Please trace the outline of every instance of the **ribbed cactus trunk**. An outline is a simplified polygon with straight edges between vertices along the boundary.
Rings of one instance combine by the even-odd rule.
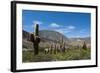
[[[37,55],[38,53],[38,49],[39,51],[38,47],[39,49],[37,39],[39,29],[38,28],[38,24],[36,24],[35,32],[34,37],[35,35],[35,39],[33,40],[35,40],[34,45],[34,55]]]
[[[39,51],[39,44],[40,40],[39,33],[39,25],[37,23],[35,27],[35,33],[34,31],[32,38],[31,36],[32,40],[34,49],[34,55],[38,55]]]
[[[36,24],[35,34],[33,35],[38,36],[39,36],[39,26],[40,25]]]

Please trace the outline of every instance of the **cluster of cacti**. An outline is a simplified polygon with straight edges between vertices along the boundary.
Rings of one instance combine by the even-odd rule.
[[[31,40],[33,43],[34,51],[34,55],[37,55],[39,52],[39,45],[40,41],[39,32],[39,26],[40,25],[36,24],[35,31],[32,35],[31,33]]]
[[[63,52],[64,54],[65,50],[66,46],[65,48],[66,45],[64,41],[63,40],[63,36],[60,41],[61,42],[49,44],[49,47],[45,49],[45,53],[56,54],[59,52]]]

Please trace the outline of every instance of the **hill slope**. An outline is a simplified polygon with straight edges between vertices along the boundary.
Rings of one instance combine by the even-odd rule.
[[[39,35],[41,40],[40,45],[40,47],[47,47],[51,45],[52,44],[56,43],[60,43],[63,37],[63,41],[68,41],[68,38],[67,38],[62,34],[58,32],[54,31],[45,30],[41,30],[40,32],[39,30]],[[31,33],[27,32],[28,31],[23,30],[23,47],[25,48],[29,48],[27,47],[32,48],[33,48],[32,42],[30,41],[29,40]]]
[[[91,45],[91,40],[90,42],[91,38],[90,37],[82,38],[68,38],[64,36],[64,35],[60,33],[55,31],[45,30],[41,30],[40,32],[39,30],[39,35],[41,39],[41,41],[39,45],[41,47],[47,47],[51,45],[52,44],[57,44],[58,43],[59,45],[62,39],[63,36],[63,41],[65,41],[67,47],[70,45],[74,46],[78,46],[76,45],[81,46],[82,46],[84,42],[84,40],[89,48]],[[33,44],[30,40],[29,42],[30,35],[33,34],[23,30],[23,46],[24,48],[28,48],[32,49],[33,48]]]

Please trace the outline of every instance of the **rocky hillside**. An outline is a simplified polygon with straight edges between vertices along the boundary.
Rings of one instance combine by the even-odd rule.
[[[40,44],[40,48],[41,46],[44,47],[42,46],[47,47],[49,43],[50,46],[52,42],[52,44],[59,43],[60,43],[63,37],[63,41],[66,41],[64,42],[68,41],[68,38],[64,36],[64,35],[60,33],[55,31],[41,30],[40,32],[39,30],[39,35],[41,40]],[[23,31],[23,47],[26,48],[34,48],[31,46],[33,46],[31,41],[28,39],[30,39],[30,35],[33,34],[28,32],[24,30]]]
[[[66,37],[62,34],[58,32],[54,31],[45,30],[41,30],[40,32],[39,30],[39,35],[41,39],[41,41],[39,45],[41,46],[39,47],[47,47],[51,45],[52,44],[58,44],[59,45],[63,37],[63,41],[65,42],[67,47],[70,45],[74,46],[78,46],[76,45],[81,46],[82,46],[84,42],[84,40],[89,48],[91,43],[90,41],[90,37],[82,38],[68,38]],[[31,34],[33,34],[28,32],[24,30],[23,31],[23,48],[32,49],[33,47],[33,45],[31,41],[29,41],[30,37]]]

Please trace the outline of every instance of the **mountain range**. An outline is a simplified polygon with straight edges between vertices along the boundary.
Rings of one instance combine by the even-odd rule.
[[[49,45],[50,47],[50,44],[55,43],[53,44],[58,43],[59,44],[62,40],[63,37],[63,41],[66,43],[67,47],[68,45],[77,46],[77,45],[82,46],[85,41],[88,47],[89,46],[90,48],[91,41],[90,43],[91,38],[90,37],[80,38],[69,38],[60,33],[56,31],[45,30],[41,30],[40,32],[39,30],[39,36],[41,40],[40,45],[40,46],[44,47],[42,46],[47,47]],[[33,33],[28,32],[24,30],[21,32],[23,32],[22,36],[23,34],[23,47],[26,48],[31,48],[29,49],[33,48],[32,42],[30,41],[29,40],[31,34],[35,34]]]

